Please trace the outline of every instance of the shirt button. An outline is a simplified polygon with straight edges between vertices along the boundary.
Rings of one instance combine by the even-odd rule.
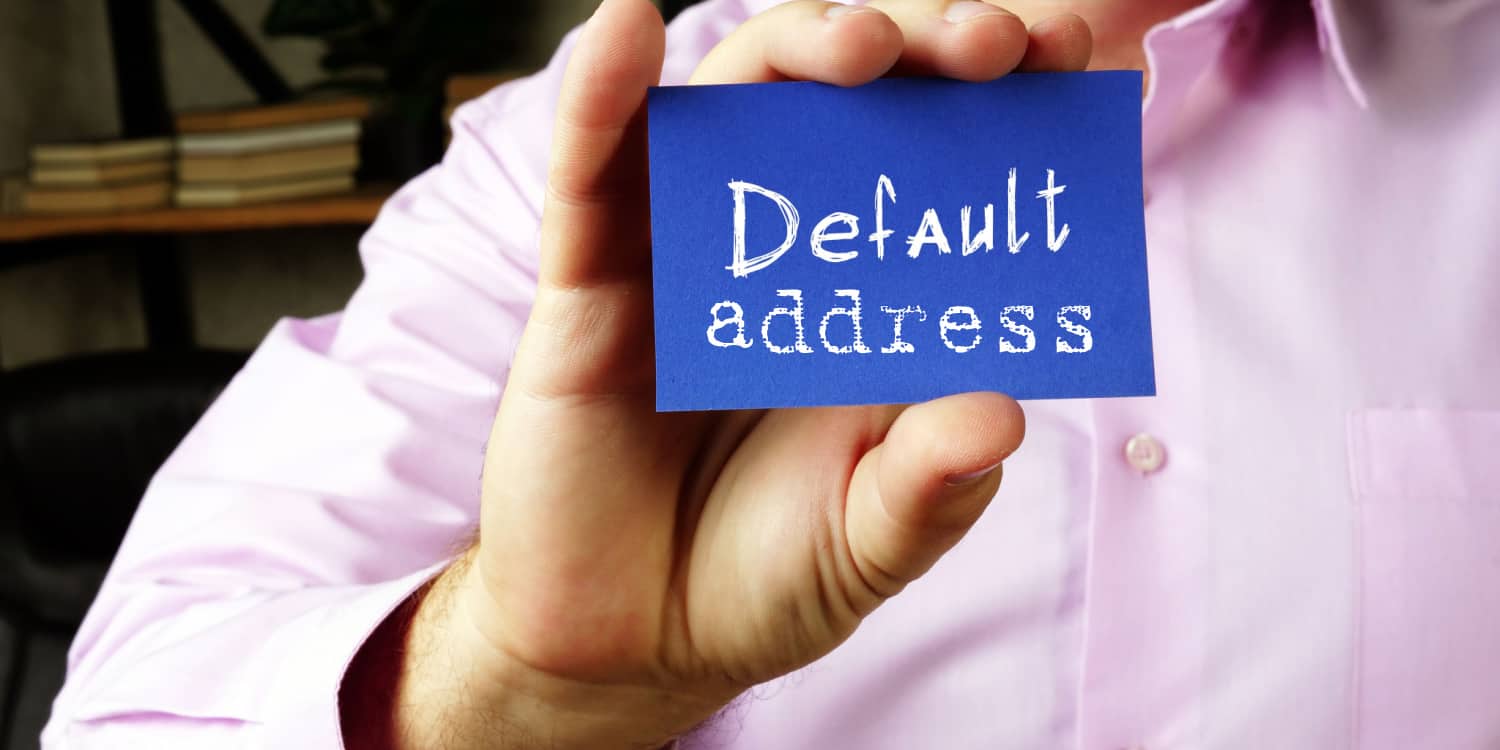
[[[1131,466],[1144,474],[1154,473],[1162,467],[1165,461],[1165,448],[1157,438],[1145,433],[1141,433],[1132,437],[1126,442],[1124,450],[1126,459]]]

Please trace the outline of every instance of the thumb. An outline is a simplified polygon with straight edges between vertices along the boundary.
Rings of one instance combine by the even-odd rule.
[[[560,88],[541,223],[537,295],[511,374],[510,384],[529,392],[559,394],[618,387],[624,373],[639,375],[642,350],[649,352],[650,308],[650,251],[648,171],[645,108],[648,88],[658,82],[664,57],[664,29],[659,12],[648,0],[603,0],[576,40]]]
[[[866,586],[880,598],[890,597],[924,573],[966,533],[988,505],[1001,481],[1001,461],[1018,447],[1024,433],[1024,415],[1015,400],[997,393],[970,393],[938,399],[909,408],[894,421],[883,442],[868,452],[860,461],[851,480],[845,515],[846,532],[854,566]]]
[[[541,283],[545,286],[582,287],[639,269],[640,264],[649,262],[645,216],[646,158],[644,108],[648,87],[658,82],[664,58],[665,34],[660,14],[648,0],[603,0],[581,33],[565,72],[559,95],[543,217]],[[637,225],[643,230],[633,247],[620,248],[622,228]]]

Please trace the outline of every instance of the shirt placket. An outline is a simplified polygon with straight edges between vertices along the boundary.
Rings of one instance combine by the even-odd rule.
[[[1206,591],[1212,563],[1205,535],[1211,500],[1205,453],[1205,411],[1190,241],[1187,232],[1185,196],[1172,167],[1169,145],[1172,122],[1193,83],[1216,56],[1226,35],[1228,9],[1220,6],[1189,20],[1158,27],[1146,39],[1155,83],[1144,113],[1143,138],[1147,162],[1146,223],[1158,396],[1151,398],[1100,400],[1093,405],[1096,474],[1091,503],[1082,666],[1079,688],[1079,750],[1159,750],[1195,747],[1202,720]]]

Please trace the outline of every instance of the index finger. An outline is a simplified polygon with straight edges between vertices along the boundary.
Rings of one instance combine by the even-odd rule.
[[[902,32],[886,14],[874,8],[814,0],[794,0],[774,7],[749,19],[712,49],[696,69],[689,82],[695,84],[753,83],[793,80],[809,80],[845,86],[864,84],[886,73],[899,59],[903,46]]]

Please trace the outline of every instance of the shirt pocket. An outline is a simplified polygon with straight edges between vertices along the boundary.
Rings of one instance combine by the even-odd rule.
[[[1347,423],[1351,479],[1359,527],[1360,580],[1355,689],[1355,746],[1366,749],[1449,748],[1500,748],[1500,411],[1370,409],[1352,413]]]

